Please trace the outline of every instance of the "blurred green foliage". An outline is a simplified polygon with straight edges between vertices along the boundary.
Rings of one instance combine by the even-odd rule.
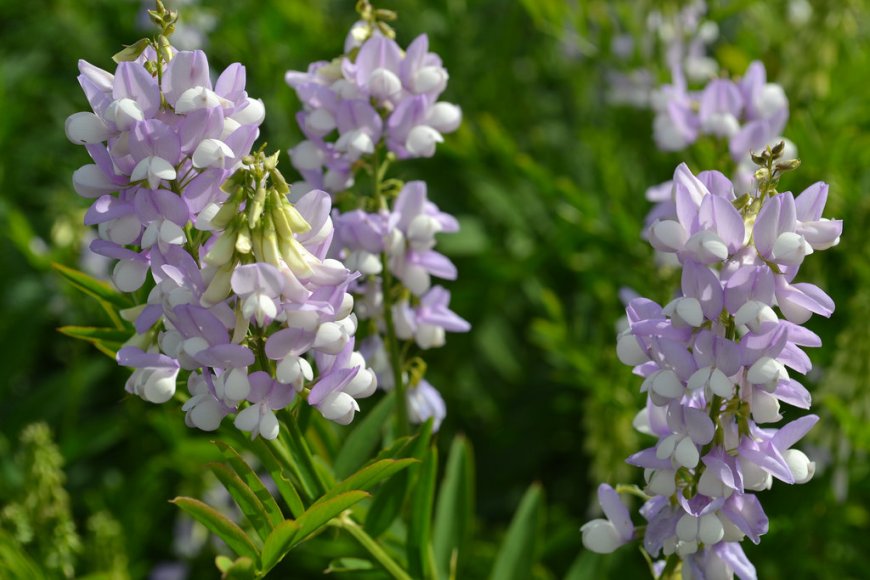
[[[651,140],[651,112],[607,105],[606,72],[624,66],[609,50],[615,34],[643,32],[646,11],[665,2],[530,0],[385,0],[382,6],[399,11],[398,39],[403,46],[423,31],[451,73],[446,99],[462,105],[466,121],[432,159],[402,163],[399,177],[426,179],[431,196],[442,208],[458,215],[463,229],[440,246],[459,265],[460,279],[451,285],[454,309],[474,325],[469,335],[451,336],[447,346],[428,356],[429,380],[443,392],[450,410],[439,440],[464,432],[475,448],[477,527],[471,549],[468,577],[485,577],[529,484],[537,480],[547,493],[528,492],[517,517],[536,518],[546,500],[545,530],[536,546],[542,562],[529,573],[538,578],[642,577],[646,572],[642,557],[629,547],[608,558],[581,552],[579,527],[596,508],[590,500],[597,482],[638,481],[641,474],[623,464],[626,456],[646,443],[630,427],[641,400],[638,380],[614,357],[615,324],[623,309],[617,293],[624,286],[660,301],[667,300],[677,283],[653,265],[652,252],[639,236],[647,206],[644,189],[666,179],[684,158],[696,171],[708,168],[709,152],[699,147],[683,155],[658,153]],[[79,225],[86,205],[71,189],[71,174],[87,157],[64,139],[63,119],[87,105],[75,80],[77,58],[111,69],[111,54],[140,37],[137,1],[0,0],[0,327],[0,435],[0,502],[14,512],[23,465],[13,443],[27,424],[40,420],[52,426],[66,470],[66,483],[53,459],[52,501],[81,535],[103,539],[73,550],[84,571],[123,570],[141,579],[162,562],[184,561],[193,577],[213,577],[213,548],[193,532],[172,543],[180,515],[166,500],[182,493],[198,497],[217,484],[202,467],[219,456],[205,435],[186,429],[177,406],[155,407],[124,395],[125,371],[90,346],[55,332],[62,325],[109,325],[98,304],[76,293],[49,267],[52,261],[78,266],[87,232]],[[738,76],[754,58],[767,64],[769,78],[783,84],[792,106],[786,136],[796,143],[804,165],[784,184],[797,192],[818,179],[832,184],[828,215],[846,218],[840,246],[808,261],[803,276],[827,289],[839,306],[832,320],[811,320],[826,345],[810,354],[818,370],[807,380],[823,419],[810,438],[820,465],[814,482],[795,488],[779,485],[762,497],[772,528],[760,546],[746,549],[763,578],[860,578],[866,574],[865,540],[870,534],[870,480],[866,458],[870,447],[870,297],[870,140],[868,6],[863,0],[812,1],[813,17],[805,24],[788,24],[789,1],[711,3],[710,15],[721,27],[714,54],[725,70]],[[205,0],[181,11],[208,13],[216,22],[206,45],[213,70],[239,60],[247,66],[249,94],[263,98],[268,112],[261,139],[286,150],[301,138],[293,118],[299,104],[282,79],[283,73],[338,54],[354,17],[352,1]],[[304,550],[294,556],[293,569],[314,576],[333,559],[354,556],[354,546],[336,538],[331,554]],[[0,556],[23,544],[32,566],[63,571],[65,563],[49,564],[40,546],[15,538],[15,527],[3,519]]]

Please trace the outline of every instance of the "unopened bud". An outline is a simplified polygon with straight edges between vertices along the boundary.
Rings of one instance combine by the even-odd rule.
[[[248,217],[248,224],[251,230],[256,229],[265,205],[266,191],[263,187],[258,188],[252,201],[251,201],[247,211]]]
[[[766,150],[759,153],[750,152],[750,156],[753,162],[757,165],[762,166],[766,165],[766,164],[769,159],[769,155]]]
[[[793,159],[781,162],[780,162],[775,165],[776,170],[780,172],[780,173],[794,170],[798,168],[801,164],[800,159]]]
[[[771,150],[771,154],[774,159],[778,159],[782,154],[785,147],[785,141],[779,141]]]

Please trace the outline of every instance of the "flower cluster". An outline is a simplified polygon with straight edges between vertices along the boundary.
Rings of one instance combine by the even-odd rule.
[[[449,309],[450,292],[440,286],[432,286],[432,276],[453,281],[458,273],[452,262],[434,249],[437,234],[455,232],[460,228],[457,220],[429,201],[425,182],[385,180],[386,170],[395,159],[432,156],[443,133],[457,129],[462,116],[458,106],[436,100],[446,87],[448,75],[438,56],[429,52],[427,36],[419,36],[404,53],[393,39],[392,29],[378,19],[391,14],[387,11],[376,11],[364,2],[360,5],[363,19],[352,27],[345,44],[345,55],[331,62],[314,62],[306,73],[288,72],[285,79],[295,89],[305,109],[296,117],[307,139],[290,151],[292,162],[306,181],[302,188],[318,187],[338,194],[353,185],[356,172],[364,168],[375,180],[372,196],[344,194],[350,201],[348,211],[334,210],[335,238],[330,254],[361,274],[348,289],[355,295],[355,314],[366,324],[368,336],[360,345],[377,374],[380,387],[391,391],[398,384],[406,394],[409,419],[417,424],[432,417],[436,429],[445,415],[445,405],[437,390],[423,378],[425,365],[419,357],[400,360],[399,341],[406,355],[412,344],[423,350],[444,345],[446,332],[467,332],[471,326]]]
[[[357,210],[335,215],[336,239],[333,248],[348,265],[359,270],[362,276],[351,289],[358,297],[357,313],[360,319],[369,321],[377,331],[363,342],[373,356],[372,363],[383,389],[392,389],[395,383],[383,350],[385,345],[379,336],[387,333],[387,325],[392,325],[397,339],[414,342],[417,347],[424,350],[445,345],[445,332],[468,332],[470,325],[449,309],[450,292],[441,286],[432,286],[431,276],[452,280],[457,277],[457,270],[448,258],[434,250],[436,233],[458,231],[458,222],[427,199],[425,182],[411,181],[404,185],[397,197],[392,211],[369,213]],[[429,383],[418,379],[417,387],[408,392],[411,419],[419,423],[433,416],[437,428],[444,416],[446,407],[437,392]],[[394,295],[389,305],[390,317],[385,317],[384,282],[384,269],[398,282],[389,291]]]
[[[741,185],[749,187],[754,166],[748,152],[761,149],[782,140],[781,134],[789,115],[788,99],[780,85],[768,82],[765,67],[760,61],[752,62],[743,77],[736,81],[723,78],[712,79],[701,91],[690,91],[685,78],[679,69],[674,69],[672,84],[661,87],[653,96],[653,105],[656,115],[654,121],[654,138],[659,148],[666,151],[682,150],[704,135],[727,140],[730,155],[738,167],[737,177]],[[784,152],[784,158],[794,158],[796,152],[790,143],[789,151]]]
[[[760,165],[756,193],[736,196],[731,182],[717,171],[694,176],[683,163],[675,170],[672,195],[677,217],[657,220],[649,230],[650,243],[660,251],[676,254],[682,267],[681,294],[664,307],[646,298],[634,298],[627,307],[628,327],[618,338],[617,353],[643,380],[641,390],[647,393],[647,406],[635,419],[635,428],[658,439],[657,444],[630,457],[628,463],[644,468],[648,499],[639,512],[648,521],[643,536],[644,549],[655,558],[664,553],[671,573],[681,564],[684,578],[756,578],[755,571],[738,544],[746,536],[756,544],[769,525],[756,493],[771,487],[774,478],[789,484],[804,483],[812,477],[815,463],[794,446],[819,419],[813,415],[799,417],[778,428],[770,426],[783,419],[781,402],[806,410],[812,401],[808,392],[790,373],[807,373],[812,365],[801,347],[820,347],[820,337],[800,325],[814,315],[831,316],[834,302],[817,286],[793,281],[806,255],[838,244],[843,223],[822,218],[829,186],[819,181],[797,196],[775,191],[779,175],[797,164],[781,161],[783,143],[754,157]],[[599,490],[607,520],[596,520],[583,526],[584,545],[597,552],[609,552],[633,538],[634,529],[610,487]]]
[[[461,122],[461,110],[455,105],[437,100],[446,87],[448,75],[437,55],[428,51],[427,35],[418,36],[405,51],[379,28],[366,21],[360,21],[352,27],[345,44],[345,54],[330,62],[313,62],[306,72],[288,71],[284,79],[296,92],[305,108],[296,117],[306,139],[290,151],[292,162],[310,188],[317,188],[336,193],[352,186],[356,162],[362,157],[374,153],[380,141],[399,158],[431,157],[444,134],[456,130]]]
[[[237,428],[272,440],[279,433],[275,411],[286,407],[300,393],[327,418],[346,425],[358,409],[356,398],[371,395],[377,380],[354,349],[356,322],[347,288],[356,277],[342,263],[326,257],[333,234],[330,196],[323,191],[311,191],[294,206],[287,199],[289,188],[276,167],[278,157],[250,152],[264,114],[263,104],[245,93],[245,68],[233,63],[212,83],[203,51],[176,51],[167,41],[176,15],[162,9],[152,14],[165,31],[153,41],[143,40],[118,55],[120,62],[114,75],[82,61],[80,80],[94,113],[75,113],[66,122],[67,135],[75,143],[85,144],[95,163],[76,170],[73,180],[77,193],[96,200],[85,217],[88,224],[97,225],[99,238],[90,245],[94,252],[117,260],[112,279],[119,290],[129,293],[148,290],[146,303],[121,313],[135,325],[136,334],[117,354],[118,363],[135,369],[125,388],[149,402],[162,403],[174,398],[179,372],[187,373],[190,397],[184,405],[187,424],[211,432],[232,412]]]
[[[608,72],[608,100],[614,104],[625,104],[648,108],[653,88],[656,49],[660,47],[666,68],[686,77],[691,82],[704,82],[714,77],[718,71],[718,65],[708,54],[708,46],[718,38],[719,30],[715,22],[704,19],[707,9],[706,3],[701,0],[695,0],[672,12],[653,10],[647,15],[644,35],[637,41],[629,34],[617,35],[612,42],[612,51],[617,58],[625,60],[637,53],[648,68],[639,68],[626,73],[612,71]]]

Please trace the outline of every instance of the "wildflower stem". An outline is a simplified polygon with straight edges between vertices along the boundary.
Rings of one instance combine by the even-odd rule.
[[[406,434],[410,431],[406,401],[406,386],[403,381],[402,360],[398,338],[395,329],[392,310],[394,278],[390,269],[387,253],[383,252],[380,257],[383,264],[383,306],[386,336],[385,344],[388,354],[396,392],[396,412],[399,436]],[[382,190],[383,181],[388,160],[384,160],[382,168],[380,153],[377,149],[373,156],[373,163],[372,172],[374,183],[374,193],[378,206],[383,210],[388,210],[387,199]]]
[[[393,578],[401,580],[411,580],[411,578],[394,559],[392,559],[376,541],[366,533],[364,529],[351,518],[348,511],[340,517],[334,519],[331,523],[346,531],[357,540],[362,547],[366,549],[369,553]]]

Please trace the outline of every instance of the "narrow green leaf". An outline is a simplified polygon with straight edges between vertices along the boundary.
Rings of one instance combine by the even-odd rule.
[[[399,514],[404,503],[409,479],[407,471],[401,471],[386,481],[376,494],[366,515],[364,530],[373,537],[379,536],[387,530]]]
[[[394,440],[387,448],[381,450],[371,461],[373,462],[385,459],[392,459],[408,457],[412,455],[413,448],[413,444],[416,439],[416,435],[412,436],[404,436]]]
[[[304,512],[305,507],[291,478],[292,471],[283,461],[283,457],[279,457],[261,437],[251,443],[255,453],[272,477],[281,495],[293,516],[297,517]]]
[[[115,54],[112,58],[117,64],[125,61],[135,61],[149,45],[149,38],[143,38],[133,44],[125,46],[125,48]]]
[[[292,547],[295,538],[298,536],[300,529],[299,525],[293,520],[287,520],[275,527],[275,528],[264,543],[261,560],[261,569],[265,573],[272,569],[286,554]]]
[[[434,563],[431,550],[431,527],[438,462],[437,448],[432,447],[420,466],[418,472],[418,476],[411,495],[411,516],[406,545],[409,567],[409,571],[412,577],[419,578],[428,577],[437,578],[437,573],[431,573]]]
[[[336,479],[333,473],[331,465],[322,457],[318,455],[313,455],[313,465],[316,473],[325,490],[330,490],[336,485]]]
[[[276,526],[285,519],[277,503],[272,495],[269,491],[263,484],[260,478],[233,448],[221,441],[214,441],[214,444],[218,447],[230,466],[235,472],[247,485],[255,495],[262,505],[265,510],[272,527]]]
[[[445,473],[438,496],[433,531],[433,544],[436,566],[443,578],[449,569],[453,552],[458,549],[460,558],[464,555],[463,548],[468,545],[467,540],[471,528],[474,510],[473,506],[474,496],[474,466],[471,448],[464,437],[456,437],[452,443],[447,462]]]
[[[367,514],[364,526],[365,531],[376,537],[386,531],[399,514],[407,496],[410,474],[404,470],[388,479],[377,493]],[[377,458],[386,457],[400,457],[422,459],[427,451],[432,432],[432,420],[423,424],[418,435],[398,440],[389,448],[379,454]]]
[[[542,487],[538,484],[533,484],[524,495],[510,525],[506,536],[499,550],[490,578],[494,580],[525,580],[532,576],[532,569],[536,560],[536,553],[537,539],[541,536],[544,514],[544,509]]]
[[[344,492],[352,490],[369,490],[379,483],[418,461],[413,458],[408,458],[404,459],[384,459],[371,464],[363,468],[332,487],[325,497],[327,498],[334,497]]]
[[[321,496],[325,492],[325,488],[313,463],[311,452],[295,421],[291,418],[283,423],[279,432],[279,439],[284,445],[297,469],[297,474],[301,480],[304,494],[311,500]],[[272,445],[279,451],[281,447]]]
[[[374,569],[374,565],[371,561],[359,558],[337,558],[339,559],[332,560],[326,570],[324,570],[324,574],[335,573],[368,571]]]
[[[64,326],[57,329],[59,332],[67,336],[74,338],[91,342],[125,343],[132,335],[131,331],[108,327]]]
[[[359,490],[353,490],[331,498],[323,498],[314,504],[296,520],[300,528],[300,534],[297,543],[302,541],[320,529],[331,519],[337,516],[353,505],[370,496],[367,492]]]
[[[257,560],[259,556],[257,547],[244,531],[234,523],[209,505],[193,498],[183,497],[178,497],[171,501],[219,537],[233,550],[240,556],[247,556]]]
[[[102,301],[109,303],[119,309],[124,309],[133,306],[133,303],[125,296],[119,292],[106,282],[98,280],[84,273],[58,263],[53,263],[52,267],[77,288],[87,294]]]
[[[391,391],[372,409],[348,435],[337,455],[334,464],[334,470],[337,477],[343,479],[361,467],[376,449],[382,437],[382,429],[394,408],[393,401],[394,395]]]
[[[257,533],[264,541],[274,527],[271,522],[262,503],[247,484],[227,465],[219,463],[213,463],[208,466],[228,492]]]
[[[269,571],[273,567],[294,547],[324,527],[329,521],[356,503],[370,495],[363,491],[351,491],[329,499],[322,499],[314,504],[296,520],[288,520],[277,526],[265,541],[261,565],[264,573]]]

